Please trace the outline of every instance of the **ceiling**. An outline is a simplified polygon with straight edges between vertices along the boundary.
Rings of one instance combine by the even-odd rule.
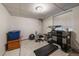
[[[25,17],[31,18],[35,18],[39,19],[37,18],[43,19],[49,16],[55,15],[56,14],[62,11],[64,11],[71,8],[75,7],[79,5],[79,3],[41,3],[43,4],[35,3],[5,3],[3,4],[12,16],[16,16]],[[43,12],[36,12],[35,7],[36,6],[38,5],[43,5],[43,9],[45,8],[46,10],[40,10]]]

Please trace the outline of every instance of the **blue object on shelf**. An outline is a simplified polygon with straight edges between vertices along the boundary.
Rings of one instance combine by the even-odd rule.
[[[10,31],[12,32],[8,32],[7,37],[8,40],[15,40],[20,38],[20,31]]]

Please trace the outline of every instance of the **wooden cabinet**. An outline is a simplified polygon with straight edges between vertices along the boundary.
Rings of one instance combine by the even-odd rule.
[[[7,48],[6,46],[7,50],[11,50],[15,49],[20,48],[20,40],[11,40],[13,41],[8,41],[7,44]]]

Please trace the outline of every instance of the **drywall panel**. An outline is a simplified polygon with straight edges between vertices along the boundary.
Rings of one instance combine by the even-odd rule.
[[[5,51],[6,38],[7,29],[8,23],[7,22],[10,16],[9,14],[2,4],[0,4],[0,55],[3,55]]]
[[[70,28],[72,29],[73,25],[72,12],[72,11],[68,12],[67,12],[54,17],[54,25],[62,25],[63,27]]]
[[[75,48],[79,50],[79,6],[72,9],[73,10],[72,14],[74,16],[72,16],[74,21],[73,25],[74,24],[73,28],[74,26],[74,30],[76,38],[76,43],[75,43],[77,47],[74,46],[74,48]],[[75,41],[74,40],[74,42],[75,42]]]
[[[43,34],[45,34],[51,31],[51,29],[47,26],[52,26],[53,24],[53,17],[51,16],[43,20]]]
[[[31,18],[27,18],[21,17],[12,16],[12,19],[8,22],[10,22],[9,25],[9,29],[8,27],[9,31],[18,30],[22,31],[21,32],[21,37],[22,39],[26,39],[30,36],[28,35],[34,33],[35,35],[35,32],[41,33],[42,31],[42,26],[41,28],[42,24],[41,20]]]

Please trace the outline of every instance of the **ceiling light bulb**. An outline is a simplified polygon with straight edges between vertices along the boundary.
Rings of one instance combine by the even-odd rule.
[[[39,13],[40,12],[43,10],[42,6],[37,6],[36,9]]]
[[[33,5],[34,7],[33,6],[34,12],[39,13],[44,13],[48,11],[49,10],[48,5],[49,4],[35,4]]]

